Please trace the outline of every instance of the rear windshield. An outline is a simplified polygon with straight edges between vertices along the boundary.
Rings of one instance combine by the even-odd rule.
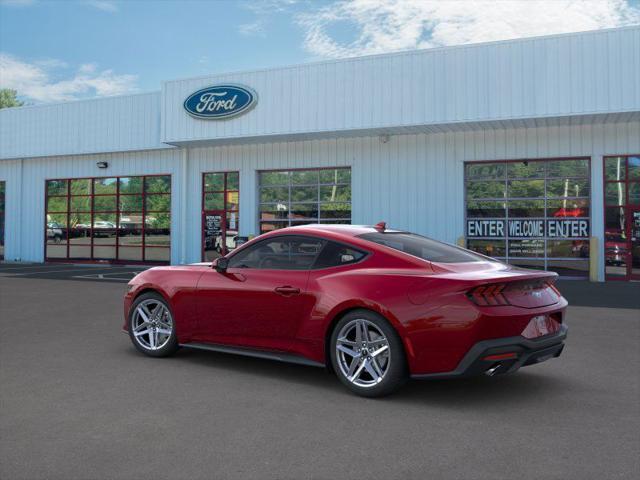
[[[360,238],[398,250],[431,262],[450,263],[456,263],[485,261],[488,260],[471,252],[424,237],[416,234],[400,232],[377,232],[364,234],[359,236]]]

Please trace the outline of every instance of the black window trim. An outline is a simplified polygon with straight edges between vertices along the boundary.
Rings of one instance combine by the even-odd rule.
[[[363,262],[367,259],[372,255],[371,251],[364,250],[360,247],[355,246],[346,242],[329,239],[322,237],[318,237],[326,240],[328,245],[329,241],[335,244],[349,248],[363,254],[363,255],[360,259],[344,264],[325,267],[313,267],[309,270],[323,270],[335,268],[339,268],[356,264]],[[322,252],[327,245],[325,245],[314,262],[313,266]]]
[[[232,254],[227,257],[230,261],[239,253],[249,249],[274,240],[277,239],[289,237],[298,238],[306,238],[314,240],[322,240],[326,241],[327,239],[320,237],[316,237],[308,235],[300,235],[289,233],[270,236],[249,245],[245,248],[237,249],[232,252]],[[313,268],[297,269],[268,268],[251,268],[254,270],[262,270],[285,271],[309,271]],[[320,253],[324,247],[323,247],[314,258],[312,265],[315,263]],[[237,268],[243,270],[247,268],[238,267],[234,267],[230,265],[229,268]]]
[[[234,250],[226,257],[231,261],[233,257],[241,252],[277,238],[287,237],[304,238],[314,240],[321,240],[325,242],[325,244],[315,257],[312,264],[311,268],[301,270],[289,269],[253,269],[256,270],[274,270],[297,271],[301,271],[324,270],[334,268],[339,268],[344,266],[353,265],[364,261],[371,256],[371,251],[363,249],[346,242],[338,241],[321,236],[315,236],[307,234],[296,234],[287,232],[281,234],[273,235],[250,244],[243,248],[238,248]],[[345,264],[326,267],[315,267],[316,262],[322,252],[329,242],[332,242],[339,245],[347,247],[364,254],[363,257],[358,260]],[[235,267],[231,266],[228,268],[236,268],[243,269],[240,267]]]

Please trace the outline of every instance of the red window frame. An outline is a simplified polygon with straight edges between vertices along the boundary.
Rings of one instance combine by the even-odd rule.
[[[629,197],[629,193],[631,184],[636,184],[640,185],[640,178],[634,179],[629,179],[629,158],[634,157],[640,157],[640,154],[623,154],[619,155],[609,155],[603,156],[603,196],[602,200],[603,204],[603,247],[605,250],[604,258],[605,264],[605,281],[621,281],[640,280],[640,275],[633,274],[628,263],[626,263],[626,271],[625,275],[615,275],[607,274],[607,258],[606,245],[607,241],[606,230],[607,209],[623,208],[625,217],[625,229],[627,249],[627,262],[632,262],[632,250],[633,246],[630,234],[631,232],[631,221],[632,217],[630,213],[635,210],[640,210],[640,204],[631,204]],[[623,180],[615,180],[607,179],[606,174],[606,166],[607,160],[612,158],[624,158],[624,171],[625,175]],[[607,186],[611,184],[623,184],[625,189],[624,204],[620,205],[611,205],[607,204]]]
[[[228,214],[233,213],[237,214],[237,222],[239,222],[240,190],[240,172],[235,169],[230,171],[216,171],[202,172],[201,182],[201,189],[202,193],[201,198],[201,260],[206,262],[205,239],[205,218],[207,214],[219,214],[223,216],[222,227],[222,236],[225,240],[222,246],[222,255],[226,255],[228,251],[226,243],[226,227]],[[206,208],[206,195],[211,193],[223,195],[223,209],[210,209]],[[216,175],[217,174],[223,175],[223,190],[207,189],[206,182],[206,175]],[[229,174],[236,174],[238,177],[238,189],[229,189]],[[237,202],[235,208],[230,207],[228,202],[229,194],[237,193]]]
[[[56,262],[67,263],[71,261],[78,263],[144,264],[152,264],[165,265],[170,263],[171,249],[171,240],[168,246],[158,245],[147,245],[146,235],[148,231],[157,229],[147,227],[146,221],[148,213],[167,213],[171,217],[171,199],[169,202],[169,210],[147,210],[147,196],[167,196],[171,198],[172,178],[170,174],[153,174],[151,175],[127,175],[96,177],[51,178],[45,180],[44,245],[44,258],[46,262]],[[131,248],[120,244],[120,220],[121,214],[130,212],[126,210],[121,210],[121,197],[127,197],[140,196],[142,201],[141,211],[132,213],[141,213],[141,223],[140,230],[141,242],[139,246],[134,246],[141,248],[141,260],[120,259],[120,247]],[[94,226],[96,213],[102,215],[115,215],[116,220],[114,229],[115,249],[115,259],[95,257],[94,252],[95,241]],[[70,256],[70,252],[72,243],[69,238],[71,214],[89,215],[91,219],[89,228],[90,248],[90,258],[75,258]],[[47,240],[47,218],[49,214],[67,215],[64,229],[66,236],[66,257],[47,257]],[[169,191],[148,193],[146,185],[148,178],[169,177]],[[121,178],[138,178],[142,180],[142,190],[138,193],[120,193]],[[95,193],[95,180],[115,179],[116,188],[115,193]],[[115,197],[115,210],[95,210],[95,201],[96,197]],[[71,194],[71,181],[80,181],[87,179],[90,183],[90,194]],[[169,253],[169,260],[146,260],[147,249],[166,249]],[[66,198],[66,212],[49,212],[49,198]],[[90,210],[71,211],[72,198],[81,198],[85,197],[90,199]],[[48,190],[49,182],[60,181],[66,182],[66,193],[49,195]],[[171,225],[169,229],[171,236]]]

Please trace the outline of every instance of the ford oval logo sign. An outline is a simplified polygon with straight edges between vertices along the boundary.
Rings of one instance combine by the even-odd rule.
[[[245,113],[257,103],[257,94],[251,89],[245,86],[229,84],[211,86],[197,91],[190,95],[184,102],[184,108],[193,117],[205,119],[224,119]]]

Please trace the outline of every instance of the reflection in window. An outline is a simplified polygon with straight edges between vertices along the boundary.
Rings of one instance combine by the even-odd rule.
[[[202,235],[202,261],[210,261],[223,255],[234,249],[242,243],[239,234],[239,172],[215,172],[203,174],[203,202]]]
[[[296,170],[292,171],[265,171],[259,173],[260,225],[261,233],[289,226],[316,223],[351,223],[351,168],[334,168],[329,169]]]
[[[522,178],[544,178],[545,174],[545,169],[546,163],[542,161],[521,161],[517,162],[507,162],[507,177],[511,179]]]
[[[549,269],[580,276],[586,276],[579,263],[589,261],[588,238],[563,238],[547,237],[546,226],[548,221],[577,222],[590,222],[590,163],[587,158],[570,159],[531,160],[482,163],[465,163],[465,182],[466,218],[472,220],[478,219],[504,226],[498,238],[476,236],[467,238],[467,247],[482,254],[506,260],[510,263],[531,268]],[[611,162],[607,170],[618,175],[617,165]],[[575,269],[562,262],[576,262]],[[613,192],[609,197],[617,200],[617,192]],[[498,230],[486,229],[487,235]]]
[[[545,188],[544,187],[544,180],[510,180],[508,183],[508,188],[507,193],[508,197],[514,198],[525,197],[523,198],[534,197],[544,197]]]
[[[143,177],[123,177],[76,179],[48,180],[46,188],[46,259],[63,259],[167,262],[170,256],[170,237],[171,181],[170,176],[147,176]]]
[[[545,213],[545,200],[513,200],[507,202],[508,208],[508,214],[509,218],[535,218],[544,217]]]
[[[640,213],[637,208],[640,204],[640,156],[617,156],[604,158],[604,168],[605,226],[605,272],[607,278],[621,278],[628,279],[640,274],[640,244],[638,240],[640,236]]]
[[[626,184],[621,182],[615,182],[613,183],[605,183],[605,203],[608,205],[626,205]]]
[[[626,179],[626,157],[610,157],[605,159],[605,167],[604,165],[605,173],[604,171],[605,180],[610,181],[620,181]]]
[[[238,268],[290,270],[303,270],[311,268],[325,243],[325,240],[316,238],[292,236],[284,236],[260,242],[239,252],[230,258],[229,268]]]
[[[506,257],[506,240],[480,240],[470,239],[467,243],[467,248],[468,248],[484,255],[497,258],[502,258]]]

